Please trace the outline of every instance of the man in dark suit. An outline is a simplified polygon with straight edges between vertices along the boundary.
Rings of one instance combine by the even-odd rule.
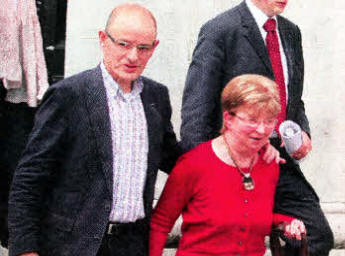
[[[170,121],[171,109],[167,87],[145,77],[140,76],[158,44],[156,37],[156,22],[151,12],[136,4],[123,4],[113,10],[108,20],[105,30],[98,33],[103,55],[103,62],[97,67],[66,79],[49,88],[36,115],[35,124],[25,151],[14,176],[9,203],[9,255],[72,256],[80,255],[87,256],[134,256],[147,255],[148,230],[154,192],[154,186],[158,169],[168,172],[174,164],[178,153],[176,138]]]
[[[315,192],[304,176],[295,160],[305,157],[311,149],[310,130],[302,99],[304,67],[300,32],[298,27],[279,15],[283,12],[288,0],[246,0],[237,6],[219,15],[205,24],[201,29],[198,40],[189,69],[183,96],[181,138],[184,151],[188,150],[200,143],[208,140],[217,136],[221,127],[221,113],[220,94],[226,83],[236,76],[247,73],[259,74],[274,79],[282,85],[281,96],[288,103],[282,103],[282,107],[286,112],[282,118],[292,120],[302,127],[303,145],[290,157],[281,146],[281,142],[278,133],[272,134],[271,143],[279,150],[282,157],[286,159],[287,163],[281,166],[281,174],[275,201],[275,211],[292,215],[303,220],[306,225],[311,255],[327,255],[333,244],[333,235],[322,211],[319,204],[319,200]],[[272,31],[275,35],[276,45],[280,50],[275,49],[276,55],[272,57],[267,37]],[[279,28],[268,29],[265,25],[269,18]],[[291,251],[285,255],[293,255]],[[287,250],[292,250],[288,245]]]

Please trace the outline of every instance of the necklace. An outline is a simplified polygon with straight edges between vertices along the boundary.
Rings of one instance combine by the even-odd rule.
[[[228,153],[236,168],[238,170],[242,177],[242,183],[244,187],[244,189],[249,191],[254,189],[255,188],[255,184],[253,179],[251,176],[251,172],[252,170],[255,157],[253,157],[250,163],[249,170],[247,173],[243,172],[235,160],[230,149],[230,147],[227,141],[226,140],[225,135],[223,135],[223,139],[226,145]]]

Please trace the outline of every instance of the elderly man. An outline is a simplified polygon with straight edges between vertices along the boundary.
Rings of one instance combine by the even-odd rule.
[[[275,201],[275,211],[301,218],[306,225],[309,242],[310,255],[327,255],[333,244],[333,236],[326,219],[320,208],[319,200],[315,192],[302,173],[298,164],[295,160],[305,157],[311,149],[310,130],[302,99],[304,67],[300,31],[298,27],[286,19],[280,16],[289,0],[246,0],[237,6],[219,15],[205,24],[201,29],[198,40],[189,69],[183,96],[181,136],[183,146],[185,151],[202,142],[217,136],[221,127],[221,113],[220,94],[226,83],[234,77],[243,74],[250,73],[263,75],[275,80],[279,86],[282,111],[279,116],[279,123],[287,119],[293,120],[302,127],[303,145],[290,157],[284,149],[280,148],[281,142],[277,131],[272,135],[271,142],[288,162],[281,166],[281,173]],[[285,255],[294,255],[291,251]]]
[[[104,55],[103,60],[99,66],[66,79],[54,85],[48,90],[36,115],[35,124],[26,149],[15,173],[9,201],[9,228],[10,232],[9,255],[72,256],[80,255],[87,256],[123,255],[128,256],[147,255],[148,226],[151,213],[155,182],[158,168],[168,172],[174,164],[178,153],[176,138],[170,121],[171,109],[167,87],[140,75],[158,44],[156,37],[156,22],[151,12],[136,4],[123,4],[113,10],[108,20],[105,30],[99,32],[99,40]]]

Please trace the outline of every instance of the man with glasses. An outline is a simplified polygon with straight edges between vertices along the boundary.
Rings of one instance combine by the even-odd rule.
[[[139,5],[126,3],[114,8],[108,20],[105,30],[99,32],[99,39],[103,54],[103,60],[99,66],[61,81],[49,88],[38,111],[34,127],[24,154],[15,173],[9,201],[10,256],[48,256],[78,255],[89,256],[134,256],[147,255],[148,230],[151,213],[155,182],[158,169],[168,172],[174,164],[178,154],[176,138],[170,121],[171,109],[168,91],[166,87],[141,75],[159,42],[156,38],[156,22],[151,12]]]
[[[310,255],[327,255],[333,244],[333,236],[328,223],[320,207],[318,197],[312,187],[305,178],[296,160],[304,158],[311,149],[310,130],[302,99],[304,68],[300,29],[294,24],[280,16],[289,0],[244,0],[241,4],[221,14],[209,21],[201,28],[187,76],[183,97],[182,110],[181,140],[184,152],[201,143],[217,136],[222,125],[220,95],[226,83],[236,76],[248,73],[259,74],[275,80],[279,87],[282,110],[278,118],[279,121],[274,132],[271,137],[271,143],[279,150],[282,157],[286,159],[287,163],[281,165],[281,173],[275,200],[275,211],[294,216],[305,223],[309,242]],[[282,146],[278,131],[279,124],[286,119],[292,120],[302,127],[303,145],[290,157]],[[293,250],[288,245],[286,255],[294,255]]]

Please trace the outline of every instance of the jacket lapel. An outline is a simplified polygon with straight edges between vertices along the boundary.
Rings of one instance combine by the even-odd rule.
[[[156,156],[157,150],[157,146],[159,146],[159,126],[161,118],[158,111],[158,104],[151,89],[148,81],[144,77],[143,79],[144,87],[141,96],[142,101],[146,118],[148,133],[149,150],[148,155],[148,176],[149,178],[155,168],[154,167],[158,165]]]
[[[87,84],[85,85],[86,89],[85,98],[91,126],[93,133],[93,138],[89,138],[95,140],[93,144],[97,144],[97,151],[99,158],[105,177],[107,186],[110,192],[112,191],[113,183],[113,175],[112,171],[113,167],[112,144],[111,133],[111,129],[109,117],[109,112],[108,108],[107,103],[106,91],[103,83],[103,79],[100,67],[98,67],[88,73],[89,78]]]
[[[254,18],[250,12],[245,2],[242,2],[239,6],[239,10],[242,20],[242,32],[243,34],[247,39],[250,43],[257,54],[265,65],[269,71],[273,76],[273,73],[267,50],[263,39],[259,29],[256,23]]]
[[[287,85],[289,94],[288,96],[288,100],[286,108],[286,112],[289,117],[290,109],[291,105],[292,107],[292,100],[294,97],[294,91],[295,93],[293,86],[292,79],[294,75],[294,59],[293,59],[295,55],[293,47],[291,44],[293,42],[294,38],[293,34],[289,29],[289,28],[284,21],[280,16],[277,16],[279,33],[280,39],[282,43],[284,50],[285,55],[287,64],[289,78],[288,83]]]
[[[278,24],[279,34],[287,61],[288,75],[288,90],[289,94],[287,108],[287,114],[289,111],[289,106],[291,106],[291,100],[293,99],[293,95],[292,95],[294,91],[292,87],[293,85],[292,81],[291,80],[294,75],[293,67],[294,59],[293,60],[294,55],[293,48],[291,44],[292,40],[294,40],[293,35],[289,29],[286,25],[283,19],[279,16],[277,16]]]
[[[279,34],[282,44],[287,61],[288,71],[289,78],[289,82],[288,82],[290,85],[290,78],[293,77],[293,53],[293,49],[290,42],[291,42],[290,38],[288,37],[291,37],[291,34],[288,27],[285,26],[285,24],[280,16],[277,16],[278,24]]]

